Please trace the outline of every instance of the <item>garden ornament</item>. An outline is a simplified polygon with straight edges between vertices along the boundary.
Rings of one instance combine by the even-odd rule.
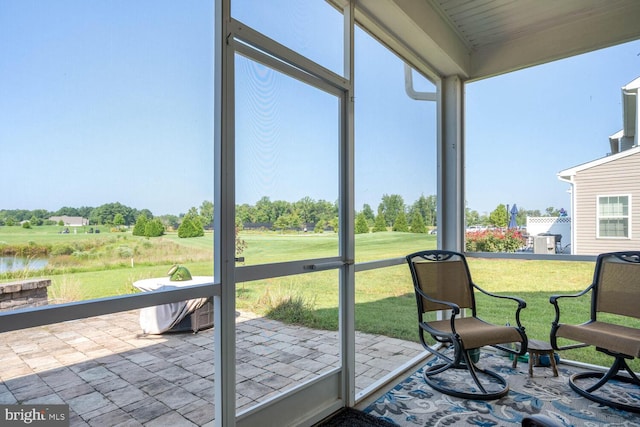
[[[171,281],[183,281],[192,280],[192,277],[188,269],[182,265],[174,264],[169,270],[167,274],[169,275]]]

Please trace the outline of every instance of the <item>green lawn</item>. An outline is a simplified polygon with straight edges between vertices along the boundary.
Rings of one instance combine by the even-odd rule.
[[[0,227],[0,244],[25,244],[29,242],[54,244],[92,239],[116,239],[116,248],[127,247],[133,254],[133,267],[129,258],[113,261],[100,268],[101,255],[96,255],[88,272],[76,267],[46,273],[52,280],[51,295],[57,298],[81,300],[136,292],[131,285],[136,280],[164,275],[175,260],[187,266],[194,275],[212,275],[213,241],[210,232],[201,238],[180,239],[173,232],[160,238],[148,239],[133,236],[129,233],[58,234],[59,227],[38,227],[28,230],[17,227]],[[536,261],[468,258],[474,281],[486,290],[500,294],[520,296],[528,303],[521,317],[529,337],[547,341],[554,312],[549,300],[549,295],[579,292],[590,284],[594,266],[591,262]],[[338,329],[338,271],[332,270],[322,272],[237,284],[237,308],[318,328]],[[418,341],[415,300],[408,267],[403,264],[397,266],[356,273],[356,327],[360,331]],[[243,232],[240,237],[248,244],[243,254],[246,265],[336,256],[338,252],[338,239],[335,233],[316,234],[312,233],[286,234],[266,232]],[[436,248],[436,236],[421,234],[384,232],[356,236],[356,263],[403,256],[418,250]],[[514,306],[504,302],[484,304],[485,298],[479,298],[480,315],[492,322],[516,324],[513,316]],[[589,348],[564,353],[562,357],[608,366],[610,358],[601,356]],[[590,301],[584,298],[566,311],[568,323],[587,319]],[[635,361],[634,370],[640,367]]]

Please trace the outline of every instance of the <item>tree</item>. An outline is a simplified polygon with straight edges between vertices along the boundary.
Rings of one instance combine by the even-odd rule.
[[[310,197],[306,196],[293,204],[293,208],[298,215],[303,223],[312,223],[316,222],[318,218],[316,212],[316,202],[312,199]]]
[[[560,210],[553,207],[547,207],[545,211],[545,215],[543,216],[555,217],[559,217],[560,215]]]
[[[375,215],[374,212],[369,204],[364,204],[363,207],[362,213],[367,221],[373,223],[375,219]]]
[[[139,215],[134,226],[132,233],[135,236],[145,236],[147,223],[148,223],[148,219],[146,215],[142,214],[140,215]]]
[[[255,223],[255,208],[247,204],[236,205],[236,221],[242,224],[251,223]]]
[[[467,225],[467,226],[481,224],[481,221],[479,213],[475,210],[471,210],[470,208],[466,207],[465,210],[465,221]]]
[[[115,226],[119,228],[125,224],[125,220],[123,215],[121,213],[117,213],[114,215],[113,222],[114,226]]]
[[[329,226],[333,229],[334,233],[337,233],[339,229],[339,220],[336,216],[328,221]]]
[[[414,214],[412,218],[411,225],[411,232],[416,233],[426,233],[426,227],[423,220],[421,215]]]
[[[283,233],[285,229],[289,227],[289,221],[288,215],[280,215],[273,224],[273,225],[276,230],[280,230]]]
[[[418,213],[422,216],[425,226],[427,225],[432,226],[436,225],[436,219],[437,199],[435,195],[431,195],[427,197],[421,195],[419,199],[413,204],[410,210],[411,219],[413,222],[413,215]]]
[[[395,194],[390,195],[384,194],[381,202],[378,208],[378,213],[382,212],[387,226],[390,226],[394,224],[398,215],[401,211],[404,212],[404,202],[402,196]]]
[[[163,215],[158,218],[162,221],[165,227],[166,228],[170,228],[175,230],[179,227],[180,221],[177,215],[172,215],[166,214],[168,215]]]
[[[200,217],[195,208],[191,208],[187,214],[182,218],[182,222],[178,228],[178,237],[183,238],[199,237],[204,236],[204,229],[200,221]]]
[[[202,224],[207,228],[213,228],[214,212],[214,207],[213,202],[205,200],[202,203],[200,207],[200,215],[202,219]]]
[[[293,210],[291,203],[281,200],[277,200],[272,203],[272,213],[271,222],[275,221],[278,218],[283,215],[290,214],[294,211]]]
[[[404,211],[400,211],[396,217],[396,220],[394,224],[392,229],[393,231],[402,232],[408,232],[409,230],[406,215]]]
[[[135,218],[138,219],[136,218],[140,215],[144,215],[148,218],[146,219],[152,219],[155,217],[149,209],[143,209],[141,210],[136,212]]]
[[[151,220],[146,223],[144,233],[145,237],[158,237],[163,235],[165,231],[164,226],[160,219],[155,218]]]
[[[102,205],[92,210],[89,218],[91,224],[114,224],[115,215],[120,213],[124,219],[124,225],[134,224],[135,220],[134,209],[123,205],[118,202],[114,203],[110,203]]]
[[[361,212],[357,215],[355,225],[355,233],[358,234],[362,234],[369,233],[369,227],[365,214]]]
[[[386,220],[385,222],[384,216],[380,210],[379,212],[375,219],[374,226],[372,230],[372,232],[382,232],[387,231]]]
[[[255,204],[255,217],[253,218],[253,222],[263,223],[270,222],[274,222],[276,218],[273,218],[272,213],[272,203],[268,197],[263,197]]]
[[[491,212],[489,216],[489,220],[491,224],[497,227],[506,227],[508,224],[508,215],[506,207],[504,204],[499,204],[495,210]]]
[[[296,211],[295,211],[287,216],[289,216],[289,226],[294,229],[299,230],[302,228],[303,221],[302,220]]]

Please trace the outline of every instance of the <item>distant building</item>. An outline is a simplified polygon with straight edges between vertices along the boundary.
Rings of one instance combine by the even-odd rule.
[[[65,226],[77,227],[89,225],[89,220],[82,217],[72,216],[53,216],[48,219],[58,224],[61,220]]]
[[[640,148],[638,144],[638,116],[640,109],[638,93],[640,86],[640,77],[622,88],[623,110],[623,129],[609,137],[611,152],[605,157],[558,172],[558,178],[571,184],[572,200],[572,230],[571,234],[572,254],[591,255],[613,251],[640,250]]]

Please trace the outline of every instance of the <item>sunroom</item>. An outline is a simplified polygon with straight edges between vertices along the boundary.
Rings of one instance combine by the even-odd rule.
[[[464,252],[466,195],[465,166],[474,160],[465,156],[465,85],[522,69],[640,39],[640,3],[633,0],[591,1],[424,0],[280,2],[217,1],[199,4],[209,26],[200,37],[211,37],[210,86],[194,88],[205,95],[213,116],[209,148],[200,152],[199,162],[210,167],[214,213],[212,282],[160,292],[139,293],[0,313],[0,332],[13,332],[46,325],[54,329],[68,321],[86,320],[88,326],[107,328],[108,316],[186,299],[214,297],[213,359],[198,361],[213,371],[214,426],[313,425],[341,408],[357,406],[425,360],[426,353],[418,351],[363,383],[356,366],[363,357],[357,342],[355,310],[357,289],[370,273],[387,274],[391,282],[407,272],[403,253],[372,259],[358,253],[354,217],[369,190],[358,185],[363,181],[382,186],[373,175],[413,189],[413,195],[436,194],[437,248]],[[328,283],[338,308],[330,314],[338,328],[327,336],[313,337],[331,346],[322,369],[302,373],[280,391],[272,392],[260,383],[278,380],[294,363],[280,347],[270,347],[271,331],[256,324],[250,345],[261,345],[263,358],[282,351],[283,358],[273,360],[275,374],[265,378],[237,356],[246,351],[247,341],[240,341],[239,301],[246,287],[256,285],[273,290],[296,286],[313,287],[316,282]],[[261,258],[248,259],[237,255],[237,220],[239,205],[265,197],[279,197],[278,190],[286,190],[295,197],[327,200],[337,208],[336,239],[301,244],[284,259],[273,256],[273,247],[260,247]],[[387,102],[384,79],[359,92],[358,76],[369,75],[368,80],[387,77],[377,74],[383,63],[396,60],[403,68],[402,81],[412,115],[398,118],[389,112],[388,121],[368,121],[374,132],[360,126],[358,117],[379,117],[365,109],[382,109]],[[428,125],[412,129],[409,143],[376,140],[378,127],[406,127],[423,120]],[[423,170],[406,170],[401,155],[425,157]],[[248,403],[237,401],[241,386],[266,394]],[[595,258],[526,254],[527,259],[591,260]],[[179,167],[162,165],[164,175],[201,166],[196,163]],[[405,254],[421,249],[420,239],[408,243]],[[366,45],[380,56],[365,56],[358,48]],[[192,7],[146,4],[147,9]],[[152,150],[155,142],[130,142]],[[373,302],[371,310],[385,310],[383,302]],[[132,27],[147,25],[142,21],[126,23]],[[166,30],[187,31],[189,24],[183,26]],[[159,190],[155,198],[172,197]],[[308,351],[301,358],[315,359]],[[127,6],[117,12],[127,16]]]

